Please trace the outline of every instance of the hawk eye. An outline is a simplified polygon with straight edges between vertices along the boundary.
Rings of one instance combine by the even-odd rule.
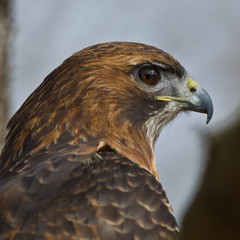
[[[160,74],[157,68],[151,65],[144,65],[146,66],[142,66],[139,70],[139,78],[145,83],[149,85],[156,85],[159,81],[161,78]]]

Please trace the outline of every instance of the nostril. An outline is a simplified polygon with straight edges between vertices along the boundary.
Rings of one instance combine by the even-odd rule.
[[[189,89],[191,93],[193,93],[197,92],[197,89],[194,87],[192,87]]]

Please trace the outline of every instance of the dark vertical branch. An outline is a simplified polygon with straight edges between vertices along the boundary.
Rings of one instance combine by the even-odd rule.
[[[4,140],[6,133],[6,126],[8,118],[8,104],[9,102],[8,95],[8,52],[9,28],[9,1],[7,0],[1,0],[0,3],[0,149],[1,151],[4,141]]]

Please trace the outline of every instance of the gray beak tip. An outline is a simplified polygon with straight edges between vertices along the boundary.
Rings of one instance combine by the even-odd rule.
[[[209,123],[213,115],[213,104],[211,99],[209,95],[203,88],[199,87],[198,92],[194,94],[194,98],[188,104],[188,110],[190,110],[198,112],[207,114],[207,118],[206,123],[207,125]]]

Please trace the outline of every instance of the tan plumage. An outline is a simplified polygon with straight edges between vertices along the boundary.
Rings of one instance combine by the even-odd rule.
[[[166,196],[158,180],[153,149],[157,137],[163,127],[181,111],[190,110],[208,113],[210,120],[212,113],[212,103],[207,93],[196,85],[191,79],[187,78],[185,70],[174,58],[157,48],[137,43],[116,42],[96,45],[77,52],[51,73],[26,101],[9,122],[9,133],[1,156],[0,169],[0,239],[177,239],[178,227]]]

